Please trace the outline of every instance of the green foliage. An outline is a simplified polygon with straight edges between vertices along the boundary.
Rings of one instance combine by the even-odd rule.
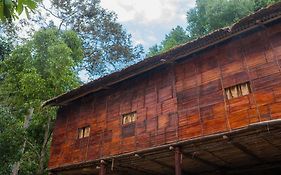
[[[154,45],[151,47],[150,47],[146,56],[149,57],[157,55],[157,54],[161,53],[162,47],[161,45],[156,44]]]
[[[2,37],[0,37],[0,62],[3,61],[6,56],[11,52],[12,48],[12,44],[6,39]]]
[[[258,10],[269,5],[273,4],[277,2],[280,2],[280,0],[254,0],[255,4],[255,10]]]
[[[177,28],[172,30],[161,43],[160,45],[155,45],[150,48],[149,49],[147,56],[152,56],[166,51],[175,46],[183,43],[190,40],[195,39],[202,36],[207,34],[217,29],[232,25],[234,23],[253,12],[269,5],[281,1],[279,0],[196,0],[196,6],[187,12],[187,27],[186,31]],[[176,36],[171,34],[176,32]]]
[[[18,17],[24,10],[26,14],[29,18],[29,14],[30,10],[34,10],[37,6],[38,0],[0,0],[0,20],[3,21],[9,21],[13,20],[18,19]]]
[[[155,45],[150,48],[149,49],[147,56],[153,56],[166,51],[178,45],[182,44],[186,42],[190,39],[186,32],[182,27],[178,26],[177,27],[172,29],[170,33],[168,35],[167,34],[165,38],[161,43],[161,45]]]
[[[81,47],[82,43],[82,41],[78,38],[76,33],[73,31],[67,31],[63,33],[62,37],[64,41],[67,45],[72,51],[71,54],[71,56],[74,60],[75,64],[81,63],[80,62],[82,58],[81,56],[83,55],[83,51]]]
[[[83,42],[84,60],[83,68],[86,69],[91,77],[100,76],[119,70],[139,60],[144,51],[141,45],[133,46],[130,35],[125,31],[121,24],[116,22],[117,17],[115,13],[103,9],[100,5],[100,0],[52,0],[52,4],[55,9],[52,14],[59,12],[56,16],[62,20],[61,27],[65,27],[70,28],[78,33]]]
[[[14,98],[9,99],[17,99],[12,103],[17,106],[26,103],[31,103],[37,100],[46,100],[54,96],[62,93],[78,85],[78,78],[73,69],[82,60],[81,43],[80,39],[71,32],[60,32],[56,29],[48,29],[46,30],[42,30],[36,33],[31,41],[24,45],[18,47],[12,52],[11,56],[4,61],[1,66],[1,71],[4,75],[4,83],[7,86],[2,86],[2,92],[10,93],[9,96]],[[15,89],[17,93],[13,93]],[[69,42],[71,39],[73,43]]]
[[[19,160],[20,155],[19,151],[23,143],[23,137],[24,133],[16,119],[14,118],[7,107],[4,107],[0,105],[0,156],[0,174],[10,174],[11,168],[14,162]]]
[[[12,116],[22,125],[23,121],[23,117],[31,107],[35,109],[30,125],[26,131],[26,136],[27,146],[22,158],[22,162],[21,174],[35,174],[38,170],[40,157],[44,158],[43,162],[46,169],[48,154],[48,150],[46,141],[45,134],[51,136],[52,124],[49,119],[50,117],[52,122],[55,117],[55,109],[41,109],[42,102],[76,87],[80,84],[75,69],[81,62],[83,57],[82,50],[81,41],[73,31],[60,31],[54,28],[37,31],[31,40],[24,44],[15,48],[10,55],[5,58],[0,64],[0,75],[3,79],[0,85],[1,98],[0,102],[13,107]],[[7,146],[10,143],[1,143]],[[44,152],[43,157],[41,152]]]
[[[192,38],[197,38],[201,36],[205,35],[217,29],[225,27],[230,25],[236,22],[243,17],[248,15],[253,12],[268,5],[280,1],[278,0],[214,0],[210,1],[202,0],[196,0],[196,7],[192,9],[187,12],[187,30],[190,34]]]
[[[211,1],[201,0],[196,0],[196,7],[187,12],[187,16],[188,26],[187,28],[193,38],[196,38],[206,34],[216,29],[224,27],[229,25],[238,20],[242,17],[247,15],[254,10],[254,2],[251,0],[215,0]]]
[[[176,28],[172,29],[172,31],[167,35],[166,35],[165,39],[162,43],[163,49],[166,50],[171,49],[171,48],[176,46],[177,45],[182,44],[188,41],[189,39],[189,37],[186,32],[182,27],[178,26]]]

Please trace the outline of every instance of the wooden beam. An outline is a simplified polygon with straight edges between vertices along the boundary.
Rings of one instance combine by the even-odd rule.
[[[179,147],[175,147],[175,175],[181,175],[182,173],[182,154]]]
[[[153,172],[149,170],[147,170],[144,168],[140,168],[135,166],[133,167],[131,166],[119,165],[116,167],[126,169],[134,172],[137,173],[148,175],[159,175],[159,173],[157,172]]]
[[[140,156],[140,155],[137,156],[145,160],[153,163],[156,164],[161,167],[170,171],[164,174],[170,174],[174,172],[175,172],[175,168],[172,166],[166,164],[160,161],[154,159],[150,159],[144,156]],[[182,171],[185,175],[188,174],[193,174],[186,171],[182,170]]]
[[[150,161],[156,163],[164,168],[168,169],[172,172],[175,172],[175,168],[174,167],[161,162],[156,160],[152,160]],[[185,175],[193,175],[193,173],[186,171],[182,169],[181,172]],[[165,173],[168,174],[172,174],[170,173]]]
[[[228,142],[230,143],[235,147],[241,151],[245,154],[252,158],[253,159],[261,163],[262,163],[265,161],[263,160],[259,157],[252,151],[243,145],[237,142],[231,141]]]
[[[108,86],[104,86],[103,85],[102,89],[106,90],[111,88]]]
[[[256,164],[254,165],[242,166],[234,168],[230,171],[227,173],[232,174],[247,174],[247,172],[259,172],[263,170],[268,170],[272,169],[270,170],[277,168],[281,170],[281,161],[272,161],[274,162],[269,162]]]
[[[242,152],[250,157],[260,163],[264,163],[265,161],[256,155],[254,152],[243,145],[239,143],[234,141],[226,135],[223,135],[223,139],[227,140],[229,144],[231,144]]]
[[[208,166],[212,167],[216,169],[221,169],[219,170],[223,169],[226,169],[226,167],[218,165],[218,164],[212,162],[201,158],[195,155],[191,155],[190,153],[182,152],[182,155],[187,158],[193,160],[197,161]]]
[[[261,137],[262,139],[266,141],[266,143],[267,143],[273,147],[281,152],[281,148],[276,145],[273,143],[272,144],[272,140],[270,140],[266,137]]]
[[[145,168],[149,168],[151,164],[154,164],[161,167],[162,169],[166,169],[163,174],[170,174],[174,172],[174,168],[171,166],[165,164],[161,162],[154,159],[148,158],[150,156],[145,156],[137,154],[133,155],[141,159],[137,161],[148,161],[145,164],[145,165],[148,164],[148,166],[138,168],[141,170],[147,171],[145,170],[147,169]],[[120,164],[115,166],[120,167],[120,166],[124,167],[128,165],[129,168],[131,168],[135,169],[136,166],[132,166],[129,160],[129,162],[122,160],[124,161],[120,161]],[[159,172],[156,172],[152,170],[147,170],[148,171],[150,171],[150,174],[159,174]],[[166,171],[169,170],[168,172]]]
[[[165,169],[168,169],[170,172],[164,174],[171,174],[169,173],[174,172],[174,168],[171,166],[156,160],[149,160],[149,161],[154,163],[158,165],[159,166],[160,166]],[[148,160],[147,158],[146,160]]]
[[[106,175],[106,168],[105,161],[103,160],[101,160],[100,164],[99,175]]]
[[[53,172],[49,172],[48,175],[56,175],[58,173]]]
[[[230,168],[230,163],[221,157],[217,155],[211,151],[204,149],[201,150],[205,152],[206,152],[214,157],[222,162],[223,162],[224,166],[222,167]]]

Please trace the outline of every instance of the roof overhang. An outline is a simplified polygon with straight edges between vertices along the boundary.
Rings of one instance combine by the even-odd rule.
[[[114,167],[114,171],[119,170],[127,170],[131,174],[144,171],[142,174],[168,174],[162,172],[166,171],[170,174],[172,174],[174,170],[174,166],[173,161],[174,157],[173,148],[180,147],[183,157],[183,171],[189,172],[185,174],[200,174],[213,175],[215,172],[224,170],[225,174],[261,174],[260,170],[272,170],[276,166],[281,169],[281,154],[280,150],[281,142],[280,136],[281,128],[280,129],[281,120],[279,119],[252,124],[242,128],[226,132],[216,133],[202,137],[193,138],[164,145],[157,146],[143,150],[105,157],[95,160],[63,165],[50,168],[49,171],[62,174],[84,174],[94,174],[97,170],[96,168],[102,160]],[[90,171],[88,173],[84,170]]]
[[[187,57],[195,53],[202,51],[207,48],[211,47],[228,40],[234,37],[255,29],[277,20],[281,18],[281,2],[260,10],[242,19],[230,27],[219,29],[207,35],[192,41],[176,47],[164,53],[151,57],[147,58],[140,62],[117,72],[108,75],[90,82],[77,88],[51,99],[43,103],[43,106],[61,106],[66,105],[71,102],[86,95],[106,89],[111,86],[118,83],[146,72],[161,66],[167,64],[174,62],[182,58]]]

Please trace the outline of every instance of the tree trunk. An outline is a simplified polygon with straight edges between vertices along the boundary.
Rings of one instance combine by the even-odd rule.
[[[50,129],[51,122],[51,118],[49,115],[48,120],[48,121],[45,128],[44,137],[43,143],[41,149],[39,161],[39,168],[37,172],[38,175],[43,175],[44,173],[44,163],[46,162],[44,162],[46,158],[47,145],[50,137],[51,132],[50,131],[51,127]]]
[[[32,119],[33,111],[34,113],[34,108],[31,107],[28,111],[29,112],[25,115],[24,128],[25,129],[27,129],[29,127],[31,119]],[[12,169],[12,175],[18,175],[18,174],[20,167],[20,161],[16,162],[15,162]],[[26,144],[26,140],[25,140],[22,148],[21,153],[24,153],[25,152]]]

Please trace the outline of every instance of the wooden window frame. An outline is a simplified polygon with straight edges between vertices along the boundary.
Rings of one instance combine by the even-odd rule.
[[[122,116],[121,119],[121,123],[122,137],[124,138],[128,137],[135,136],[135,131],[137,118],[137,114],[135,110],[134,112],[132,112],[120,115]],[[135,115],[130,119],[129,120],[131,121],[125,122],[124,121],[124,117],[129,116],[131,115]]]
[[[137,114],[135,110],[134,112],[126,113],[127,114],[122,114],[122,116],[121,121],[122,125],[126,125],[130,124],[135,123],[137,119]],[[132,117],[129,115],[134,115],[132,118],[128,119],[129,121],[125,123],[124,121],[125,117]]]
[[[252,93],[251,87],[251,83],[248,81],[246,82],[241,83],[225,88],[224,87],[224,92],[227,100],[230,100],[238,98],[243,96],[250,95],[248,94]],[[245,89],[246,87],[246,89],[243,90],[243,85]]]
[[[91,129],[89,125],[84,127],[78,128],[78,134],[77,139],[81,139],[86,138],[90,136],[90,131]]]

